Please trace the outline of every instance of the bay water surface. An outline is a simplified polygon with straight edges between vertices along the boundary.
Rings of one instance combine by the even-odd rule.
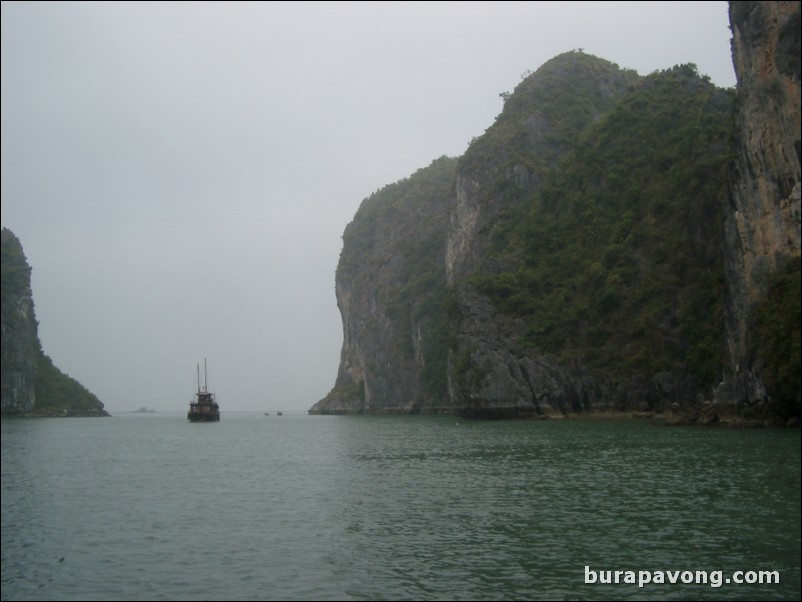
[[[477,600],[716,599],[800,600],[800,430],[671,428],[643,420],[470,421],[443,416],[311,416],[287,413],[283,416],[224,412],[221,423],[191,424],[183,414],[133,414],[104,418],[2,419],[2,600]],[[660,572],[709,573],[708,583],[623,583],[627,570],[654,578]],[[762,571],[779,575],[780,583],[735,583],[760,577]],[[602,583],[611,571],[622,571],[618,583]]]

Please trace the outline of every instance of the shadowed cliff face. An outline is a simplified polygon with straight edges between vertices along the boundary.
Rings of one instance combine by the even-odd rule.
[[[639,78],[634,72],[620,69],[616,64],[579,52],[568,52],[553,58],[520,82],[505,102],[502,112],[482,136],[475,139],[459,162],[454,192],[450,203],[446,266],[448,283],[452,284],[479,270],[499,271],[510,267],[489,251],[498,238],[500,226],[513,217],[515,211],[528,203],[567,153],[574,149],[584,131],[603,117]]]
[[[499,296],[477,289],[476,279],[486,276],[492,279],[515,275],[520,269],[525,244],[509,231],[515,222],[539,218],[531,213],[541,190],[559,168],[563,158],[576,148],[585,130],[603,118],[639,78],[635,74],[596,57],[574,52],[557,56],[521,82],[505,101],[505,108],[485,134],[474,141],[459,163],[449,214],[446,271],[454,300],[452,344],[449,355],[448,377],[450,405],[458,412],[475,417],[527,416],[580,411],[603,402],[600,390],[587,375],[560,364],[552,355],[524,346],[520,340],[528,331],[526,316],[499,303]],[[528,233],[521,233],[520,239],[530,238]]]
[[[771,377],[766,378],[765,367],[777,361],[760,351],[766,344],[758,315],[772,293],[772,281],[799,270],[800,247],[800,2],[731,2],[730,7],[733,59],[737,80],[736,147],[737,157],[732,176],[732,203],[726,215],[727,277],[728,290],[727,321],[729,362],[727,380],[718,393],[721,398],[752,402],[779,395],[796,397],[797,410],[799,403],[798,324],[794,341],[789,340],[789,349],[796,347],[796,392],[779,390]],[[786,337],[794,338],[792,318],[784,328]],[[799,312],[799,288],[797,283],[795,315]],[[777,314],[778,308],[768,311]]]
[[[693,66],[678,67],[640,79],[596,57],[570,53],[555,58],[517,88],[498,120],[461,160],[450,218],[448,275],[458,307],[449,366],[449,392],[453,408],[470,415],[507,416],[543,415],[598,409],[657,410],[708,396],[714,383],[721,328],[719,313],[722,262],[720,240],[721,209],[726,193],[726,165],[729,158],[732,96],[697,75]]]

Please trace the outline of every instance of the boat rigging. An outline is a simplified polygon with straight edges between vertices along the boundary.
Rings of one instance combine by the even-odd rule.
[[[190,422],[213,422],[220,421],[220,410],[214,393],[208,391],[207,380],[207,372],[206,359],[204,359],[204,384],[202,390],[200,383],[199,365],[197,366],[198,378],[198,390],[190,405],[187,417]]]

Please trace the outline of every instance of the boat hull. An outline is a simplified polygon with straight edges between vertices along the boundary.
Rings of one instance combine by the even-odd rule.
[[[220,413],[195,413],[189,412],[187,417],[190,422],[215,422],[220,421]]]

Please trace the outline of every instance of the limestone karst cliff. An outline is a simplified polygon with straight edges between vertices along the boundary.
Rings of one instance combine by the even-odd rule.
[[[737,78],[737,104],[735,139],[737,158],[733,165],[731,204],[726,211],[727,285],[728,289],[727,320],[728,361],[725,372],[726,378],[718,393],[719,397],[749,404],[768,399],[799,409],[800,221],[800,50],[800,2],[784,2],[730,2],[733,61]]]
[[[689,348],[698,356],[707,339],[719,304],[709,306],[702,335],[687,333],[687,323],[717,285],[718,240],[703,220],[722,203],[732,98],[684,66],[645,78],[606,61],[577,51],[555,57],[523,81],[507,99],[497,121],[457,160],[442,160],[366,200],[347,229],[337,277],[337,296],[344,322],[344,340],[338,381],[331,393],[311,410],[315,413],[454,411],[475,415],[527,415],[631,403],[652,405],[691,395],[703,388],[677,358]],[[606,335],[587,323],[602,321],[612,330],[629,318],[640,317],[633,329]],[[693,271],[688,287],[672,283],[679,269]],[[685,245],[673,267],[665,265],[672,245]],[[626,365],[620,341],[628,337],[633,361]],[[657,307],[642,300],[651,292],[660,296]],[[661,149],[650,167],[646,147]],[[664,245],[643,242],[670,234]],[[684,147],[697,146],[697,137],[706,141],[692,154]],[[631,144],[638,137],[650,137],[648,143]],[[654,340],[665,349],[652,354]],[[601,314],[593,305],[604,296]],[[625,190],[624,200],[615,200],[617,190]],[[597,207],[581,206],[590,196]],[[570,303],[561,302],[560,295],[573,295]],[[677,192],[691,180],[687,195]],[[569,333],[567,322],[580,325]]]
[[[343,343],[336,385],[325,399],[315,405],[315,413],[412,412],[449,410],[446,381],[447,341],[447,321],[445,275],[445,244],[448,198],[452,187],[456,160],[442,157],[405,180],[384,188],[365,200],[343,235],[343,248],[336,274],[336,294],[343,321]]]
[[[719,89],[688,64],[643,76],[578,50],[559,55],[522,80],[511,94],[505,94],[502,113],[459,159],[440,161],[367,199],[346,231],[337,276],[337,296],[344,323],[344,343],[336,386],[309,413],[408,412],[449,412],[488,417],[545,415],[599,409],[659,411],[678,406],[693,408],[712,398],[720,411],[762,406],[760,416],[781,421],[799,411],[799,3],[732,2],[733,58],[739,82],[737,91]]]
[[[474,150],[470,148],[459,168],[452,216],[466,215],[463,205],[473,206],[476,216],[468,220],[467,229],[490,214],[492,227],[481,230],[469,258],[460,253],[447,269],[459,308],[450,362],[450,395],[455,407],[471,415],[536,415],[601,408],[654,410],[707,393],[715,354],[710,339],[718,319],[716,291],[720,258],[715,221],[724,196],[731,96],[698,76],[692,66],[678,67],[640,79],[597,58],[574,52],[556,57],[518,87],[508,103],[518,96],[519,124],[531,123],[536,114],[543,140],[529,138],[529,145],[509,143],[495,132],[505,124],[507,108],[476,146],[490,147],[477,151],[507,164],[504,179],[489,169],[471,169],[472,190],[460,189],[459,183]],[[465,226],[457,216],[450,221],[450,238],[465,238]]]
[[[36,357],[39,351],[37,328],[30,286],[30,269],[22,252],[22,248],[17,238],[8,230],[4,228],[1,235],[2,247],[2,361],[0,368],[2,375],[2,412],[20,412],[33,409],[35,394]]]
[[[0,370],[2,377],[2,393],[0,409],[4,415],[47,415],[102,416],[107,415],[102,402],[79,383],[56,368],[49,357],[43,352],[38,336],[38,324],[36,319],[30,281],[31,271],[19,240],[10,230],[3,228],[1,237],[2,249],[2,363]]]

